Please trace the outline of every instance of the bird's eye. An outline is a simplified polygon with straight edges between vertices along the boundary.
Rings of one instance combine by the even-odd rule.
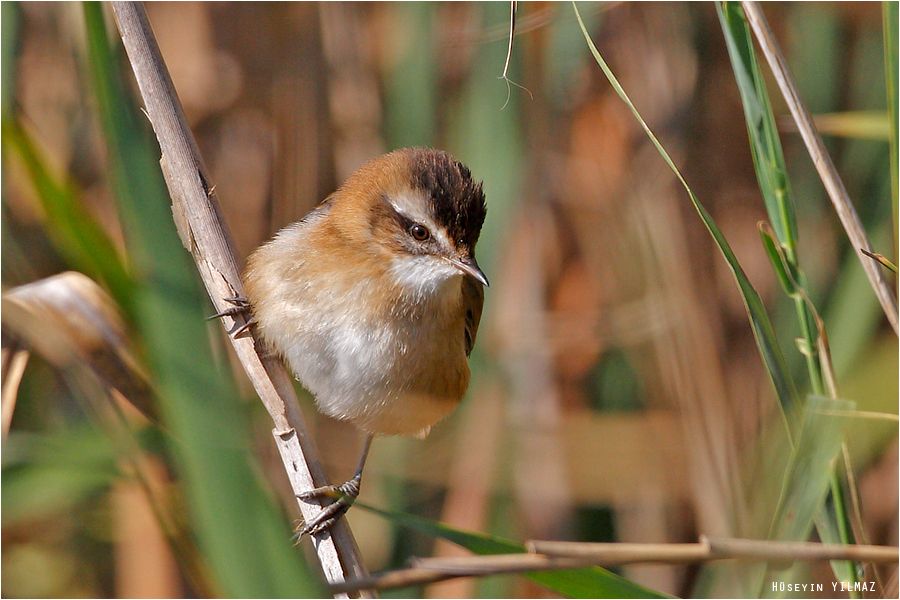
[[[426,240],[430,237],[430,233],[428,229],[424,226],[420,224],[416,223],[411,226],[409,230],[411,236],[416,240],[421,242]]]

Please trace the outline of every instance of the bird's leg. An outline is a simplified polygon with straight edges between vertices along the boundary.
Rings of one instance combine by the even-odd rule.
[[[329,498],[335,500],[330,504],[324,506],[317,516],[310,521],[299,525],[294,538],[298,540],[305,535],[316,535],[330,528],[352,505],[359,494],[362,474],[373,438],[373,434],[367,434],[356,471],[353,478],[340,485],[327,485],[296,495],[299,499],[305,501]]]
[[[208,320],[229,316],[234,317],[239,315],[245,317],[245,323],[230,333],[235,338],[255,324],[256,324],[256,319],[249,317],[251,309],[249,301],[245,296],[237,296],[226,297],[222,299],[233,305],[231,307],[224,309],[209,317]]]

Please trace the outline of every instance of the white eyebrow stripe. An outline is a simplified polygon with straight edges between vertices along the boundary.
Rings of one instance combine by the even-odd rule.
[[[415,217],[407,212],[404,207],[399,206],[393,199],[389,199],[389,203],[396,212],[402,216],[406,218],[414,221],[418,221],[420,219],[417,217]]]
[[[410,196],[406,194],[401,194],[395,197],[388,197],[388,201],[395,211],[406,218],[426,226],[434,237],[438,240],[441,245],[448,249],[452,249],[453,247],[443,227],[439,227],[432,219],[430,215],[421,210],[423,203],[412,200]]]
[[[417,222],[430,221],[429,216],[423,213],[420,209],[421,202],[417,203],[410,198],[409,195],[404,193],[397,196],[388,198],[390,204],[397,212],[404,216]]]

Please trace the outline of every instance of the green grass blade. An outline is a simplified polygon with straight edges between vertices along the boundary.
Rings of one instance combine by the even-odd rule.
[[[12,150],[24,165],[46,217],[46,229],[51,240],[62,257],[71,267],[105,284],[114,298],[128,317],[132,316],[133,284],[124,263],[112,241],[97,222],[85,209],[71,186],[57,180],[52,176],[47,164],[26,132],[13,117],[8,116],[3,120],[2,135],[4,149]]]
[[[756,176],[769,217],[784,255],[787,269],[796,276],[792,279],[801,289],[805,288],[805,279],[799,267],[796,245],[798,235],[795,213],[783,151],[775,124],[775,119],[763,76],[756,59],[748,24],[738,2],[721,2],[716,5],[729,56],[742,101]],[[820,394],[825,391],[817,351],[816,334],[809,308],[799,294],[792,294],[803,340],[801,346],[807,349],[804,354],[812,392]]]
[[[793,279],[788,274],[788,266],[783,258],[778,245],[767,223],[758,223],[758,229],[764,249],[767,255],[785,294],[789,296],[794,296],[797,292]]]
[[[832,468],[843,442],[843,422],[838,413],[855,410],[854,402],[810,396],[805,404],[798,434],[785,477],[781,500],[775,514],[769,538],[779,540],[795,540],[808,538],[812,527],[812,519],[804,519],[797,516],[814,514],[824,502],[829,488]]]
[[[84,13],[87,30],[89,70],[98,103],[98,113],[107,146],[112,187],[118,200],[137,287],[136,318],[159,397],[161,415],[174,441],[170,447],[188,501],[189,517],[204,558],[223,595],[237,597],[280,597],[319,596],[323,593],[290,542],[290,526],[264,488],[250,459],[252,455],[247,421],[229,377],[217,371],[208,342],[208,330],[204,318],[205,306],[196,275],[176,231],[159,165],[159,150],[131,99],[126,95],[121,66],[111,50],[100,3],[85,3]]]
[[[528,573],[524,575],[533,581],[555,592],[571,598],[663,598],[670,597],[639,585],[599,567],[570,570]],[[444,539],[461,546],[476,554],[484,555],[516,553],[525,553],[524,546],[515,542],[497,537],[456,529],[443,524],[405,513],[380,509],[358,502],[356,506],[365,508],[399,525],[416,531],[428,536]]]
[[[715,3],[725,35],[727,48],[740,93],[751,144],[751,152],[766,208],[779,242],[787,248],[789,261],[793,262],[797,235],[796,217],[791,197],[783,153],[766,87],[757,63],[750,40],[749,28],[736,2]]]
[[[831,512],[823,510],[830,491],[834,492],[833,472],[844,438],[844,420],[839,413],[854,410],[855,404],[848,401],[811,396],[806,401],[800,423],[799,433],[783,481],[780,499],[772,521],[768,538],[776,540],[797,540],[808,539],[814,525],[824,543],[845,543],[846,532],[840,532],[840,522],[826,517]],[[836,561],[831,563],[835,574],[843,581],[853,581],[852,564],[845,561]],[[832,493],[832,501],[842,500],[842,493]],[[784,580],[783,574],[777,574],[776,579]],[[763,583],[763,588],[768,587],[767,578]]]
[[[739,288],[750,322],[751,327],[768,375],[775,389],[781,405],[786,409],[794,404],[797,395],[793,381],[788,371],[778,342],[762,301],[750,282],[726,239],[702,204],[691,189],[667,152],[642,117],[595,46],[585,26],[576,3],[572,3],[583,35],[595,60],[618,95],[629,108],[663,159],[681,183],[688,195],[695,209],[718,247],[734,277]]]
[[[716,4],[729,55],[741,97],[759,186],[765,198],[770,219],[788,219],[787,224],[795,223],[794,212],[785,161],[775,126],[775,117],[767,95],[762,73],[756,60],[749,27],[741,7],[737,2],[724,2]],[[817,342],[819,335],[813,323],[811,308],[806,302],[805,279],[800,269],[795,245],[797,237],[795,225],[786,231],[791,237],[779,238],[781,248],[769,248],[763,239],[767,252],[774,249],[783,259],[783,267],[791,273],[797,293],[789,294],[793,299],[802,337],[797,340],[799,348],[805,359],[812,392],[823,395],[825,388]],[[840,501],[841,491],[839,480],[830,464],[821,466],[827,468],[833,503],[828,510],[816,513],[808,504],[802,504],[793,508],[800,511],[811,510],[815,512],[799,512],[792,515],[795,523],[811,528],[814,518],[822,541],[833,543],[851,543],[851,538],[848,514]],[[839,580],[852,581],[854,577],[852,563],[838,562],[832,563]],[[809,530],[792,532],[802,536],[794,539],[805,539]],[[769,198],[774,195],[775,206],[770,205]],[[779,277],[783,274],[774,262]],[[832,537],[835,532],[841,533],[838,538]]]

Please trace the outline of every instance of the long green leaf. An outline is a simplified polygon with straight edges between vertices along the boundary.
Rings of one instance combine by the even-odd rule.
[[[191,519],[205,559],[224,595],[240,597],[289,597],[322,595],[320,589],[289,541],[290,526],[262,486],[253,463],[247,422],[229,379],[215,370],[204,317],[204,304],[195,273],[177,235],[158,161],[159,152],[120,77],[120,64],[111,50],[100,3],[85,3],[84,12],[87,29],[89,67],[109,156],[111,183],[118,201],[138,288],[136,305],[137,327],[141,333],[159,397],[161,413],[175,443],[170,447],[186,491]]]
[[[667,152],[642,117],[595,46],[585,26],[576,3],[572,3],[583,35],[595,60],[619,97],[623,100],[643,129],[653,145],[687,192],[691,202],[718,247],[734,277],[740,291],[750,322],[751,327],[768,375],[775,389],[781,405],[786,408],[793,405],[797,396],[793,381],[786,367],[782,353],[767,313],[761,299],[747,277],[728,242],[708,212],[693,192]]]
[[[823,503],[828,491],[832,468],[843,441],[843,421],[832,413],[836,411],[854,411],[855,403],[847,401],[810,396],[805,403],[798,436],[792,452],[790,464],[785,475],[781,501],[773,520],[769,539],[788,540],[807,539],[813,525],[810,520],[799,519],[797,515],[814,514]]]
[[[740,5],[735,2],[721,2],[716,4],[729,55],[743,104],[757,179],[764,196],[769,217],[774,222],[787,218],[789,237],[782,238],[779,233],[780,249],[769,248],[763,240],[767,252],[774,250],[785,259],[783,267],[791,274],[791,280],[795,285],[795,293],[789,293],[793,300],[802,336],[798,341],[807,364],[811,389],[818,394],[824,393],[821,359],[818,354],[818,333],[813,324],[811,309],[804,296],[809,297],[796,250],[796,226],[786,165],[778,136],[774,126],[775,118],[766,90],[762,73],[756,60],[749,27]],[[833,504],[828,511],[819,512],[819,506],[804,504],[794,507],[798,512],[791,513],[797,534],[807,532],[797,539],[804,539],[815,520],[821,538],[828,543],[849,543],[851,539],[848,515],[840,501],[841,486],[832,469],[828,465]],[[849,581],[854,578],[852,565],[847,562],[835,562],[835,572],[839,579]],[[785,274],[773,263],[779,276]],[[774,206],[768,202],[771,195],[775,200]]]
[[[795,211],[782,147],[775,125],[775,118],[767,92],[763,76],[755,57],[748,24],[738,3],[734,2],[715,3],[742,101],[756,175],[769,217],[780,245],[783,249],[788,269],[796,275],[795,280],[800,288],[805,288],[805,278],[799,267],[796,244],[798,238]],[[804,355],[810,379],[810,386],[814,393],[824,393],[824,386],[817,351],[816,334],[809,308],[800,295],[793,294],[795,309],[807,351]]]
[[[693,193],[670,157],[634,106],[593,43],[573,2],[582,32],[597,62],[619,96],[628,106],[664,160],[676,175],[688,194],[695,208],[719,247],[734,275],[742,294],[757,344],[777,393],[790,438],[793,428],[786,419],[796,406],[796,391],[762,301],[743,271],[728,243],[708,213]],[[752,65],[736,71],[740,87],[753,90],[753,94],[747,94],[746,115],[751,137],[754,141],[754,158],[770,217],[777,225],[776,231],[787,254],[789,268],[793,266],[795,255],[796,226],[779,142],[774,130],[774,120],[767,109],[768,101],[761,78],[753,76],[755,63],[747,63]],[[813,352],[816,347],[812,342],[811,325],[807,306],[800,297],[795,301],[809,350],[807,355],[813,390],[821,390],[820,373]],[[803,274],[797,269],[799,284],[803,286]],[[846,514],[842,514],[837,524],[846,523]],[[815,513],[802,516],[810,523]],[[847,574],[847,568],[841,568],[839,575]],[[831,482],[833,492],[835,482],[832,477]]]
[[[599,567],[558,571],[527,573],[526,577],[553,591],[571,598],[664,598],[668,596],[641,586]],[[405,513],[380,509],[358,502],[356,505],[382,516],[399,525],[432,537],[444,539],[461,546],[476,554],[484,555],[516,553],[525,553],[524,545],[502,538],[456,529],[443,524]]]
[[[759,223],[758,228],[763,246],[784,292],[789,296],[794,296],[797,292],[794,281],[788,273],[789,266],[783,258],[776,241],[773,236],[772,230],[764,223]]]
[[[854,410],[855,404],[847,401],[811,396],[805,402],[798,435],[787,470],[784,475],[780,499],[767,538],[777,540],[803,540],[809,537],[814,524],[826,543],[839,543],[841,535],[835,528],[839,525],[826,517],[825,502],[832,488],[834,468],[844,439],[844,420],[833,413]],[[832,564],[838,577],[852,577],[849,563],[841,561]],[[771,590],[770,580],[764,579],[762,591]],[[786,580],[784,573],[778,573],[775,579]]]
[[[791,197],[783,153],[765,84],[757,64],[752,46],[746,43],[749,39],[749,31],[737,3],[715,3],[725,35],[726,44],[740,93],[751,143],[750,147],[759,183],[768,213],[779,242],[787,248],[789,259],[793,262],[797,229],[795,211]]]

